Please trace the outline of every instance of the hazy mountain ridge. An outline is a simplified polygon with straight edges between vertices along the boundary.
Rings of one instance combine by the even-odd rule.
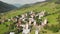
[[[12,10],[17,8],[18,7],[5,3],[1,1],[0,2],[0,13],[2,13]]]
[[[18,8],[22,6],[21,4],[12,4],[17,7],[18,7]]]
[[[11,5],[0,1],[0,13],[6,12],[17,8],[18,6],[19,9],[26,8],[30,7],[34,5],[39,4],[46,2],[54,2],[59,4],[60,2],[60,0],[46,0],[46,1],[33,3],[29,4],[21,5],[19,4],[15,4]],[[13,7],[13,5],[14,5],[14,6]]]

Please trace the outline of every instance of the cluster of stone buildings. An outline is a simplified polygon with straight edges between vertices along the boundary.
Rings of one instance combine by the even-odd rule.
[[[45,15],[45,11],[40,12],[36,14],[36,13],[32,11],[27,14],[26,12],[26,14],[22,14],[20,18],[18,18],[17,23],[17,27],[22,26],[23,28],[22,34],[30,34],[31,30],[32,30],[30,26],[33,25],[34,26],[36,30],[35,29],[35,34],[39,34],[39,32],[42,26],[43,28],[47,23],[47,18],[44,19],[45,20],[40,23],[42,24],[38,24],[37,22],[38,21],[34,19],[37,17],[39,18],[37,19],[42,19],[42,17],[46,16]],[[22,23],[23,20],[24,23]]]
[[[24,27],[22,29],[22,31],[23,29],[22,34],[30,34],[30,33],[32,29],[30,28],[33,28],[29,26],[33,25],[31,26],[35,27],[36,31],[35,29],[35,34],[39,34],[39,32],[42,26],[43,28],[47,23],[47,18],[44,19],[45,20],[40,22],[42,23],[38,24],[36,19],[34,18],[41,19],[42,19],[42,17],[46,16],[45,15],[45,11],[43,11],[36,13],[33,11],[31,11],[31,12],[20,15],[13,17],[12,16],[9,20],[8,18],[7,21],[11,21],[16,22],[16,26],[19,27]],[[4,21],[5,20],[1,21],[4,22]],[[11,34],[11,33],[10,32],[10,34]],[[14,33],[13,32],[13,34],[14,34]]]

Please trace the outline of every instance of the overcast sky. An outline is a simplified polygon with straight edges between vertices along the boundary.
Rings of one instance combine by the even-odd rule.
[[[26,4],[38,2],[44,1],[46,0],[0,0],[1,1],[11,4],[16,4],[14,3],[18,4],[16,3],[21,4]]]

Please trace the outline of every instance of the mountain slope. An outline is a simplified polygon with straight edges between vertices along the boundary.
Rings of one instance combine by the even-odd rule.
[[[0,13],[1,13],[5,12],[18,8],[14,6],[3,2],[1,0],[0,2]]]

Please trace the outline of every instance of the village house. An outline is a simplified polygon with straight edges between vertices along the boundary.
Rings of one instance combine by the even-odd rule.
[[[47,24],[47,19],[45,19],[42,23],[41,25],[44,26]]]
[[[35,29],[36,27],[35,34],[39,34],[40,33],[40,29],[41,29],[40,25],[36,24]]]
[[[35,27],[36,23],[36,19],[33,24]]]
[[[10,34],[16,34],[14,32],[10,32]]]
[[[39,14],[39,18],[40,20],[42,16],[43,17],[45,15],[45,11],[43,11],[37,14]]]
[[[22,19],[25,18],[25,14],[22,14],[21,17]]]
[[[29,34],[30,33],[30,29],[23,29],[23,30],[22,34]]]
[[[18,28],[21,24],[21,19],[17,19],[17,26]]]
[[[34,20],[33,18],[29,18],[29,24],[31,24],[35,21]]]
[[[28,15],[26,12],[25,14],[26,18]]]
[[[11,19],[8,19],[8,21],[11,21]]]
[[[46,25],[48,21],[47,22],[47,18],[45,18],[44,23]]]
[[[29,34],[30,31],[28,23],[24,24],[23,26],[23,24],[19,25],[23,27],[23,29],[22,34]]]
[[[30,15],[34,13],[35,12],[31,11],[29,13]]]
[[[1,22],[4,23],[6,21],[2,19]]]

